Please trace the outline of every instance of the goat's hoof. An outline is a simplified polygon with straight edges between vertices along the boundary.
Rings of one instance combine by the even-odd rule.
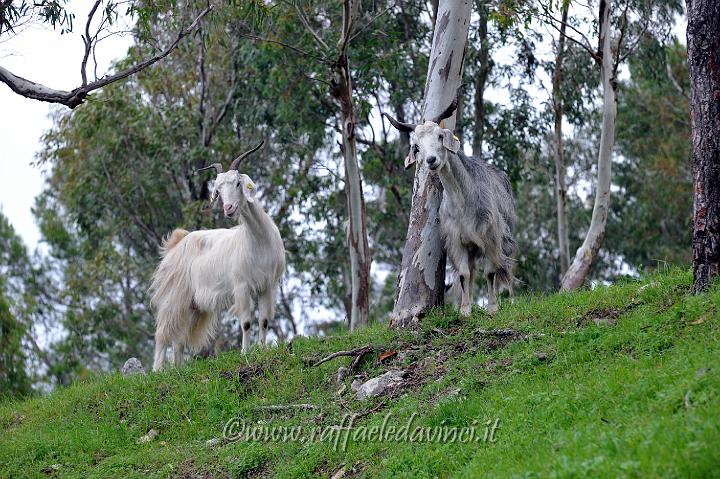
[[[471,308],[468,304],[467,306],[462,306],[460,309],[460,314],[465,317],[469,316],[471,312]]]

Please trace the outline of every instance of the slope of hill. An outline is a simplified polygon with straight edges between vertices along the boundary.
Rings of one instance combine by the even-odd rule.
[[[48,396],[0,405],[0,477],[180,477],[184,478],[267,477],[720,477],[720,285],[704,295],[690,295],[691,275],[685,271],[671,271],[644,279],[570,294],[518,298],[492,319],[479,309],[468,319],[440,310],[427,317],[418,331],[392,331],[380,324],[358,333],[319,339],[301,339],[248,354],[228,353],[214,359],[194,361],[181,369],[143,376],[107,375],[57,391]],[[388,372],[396,371],[383,395],[359,401],[351,386]],[[337,351],[355,352],[314,365]],[[353,369],[338,382],[339,367]]]

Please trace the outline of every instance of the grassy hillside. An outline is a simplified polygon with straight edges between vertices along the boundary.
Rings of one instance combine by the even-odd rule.
[[[346,477],[720,477],[720,286],[701,296],[690,295],[691,275],[681,270],[637,281],[570,294],[519,298],[492,319],[479,309],[467,321],[442,310],[427,318],[418,332],[390,331],[381,324],[360,333],[321,339],[298,339],[287,345],[254,351],[246,358],[232,352],[210,361],[196,361],[178,370],[127,378],[115,374],[80,383],[44,398],[0,405],[0,477],[200,477],[331,477],[343,468]],[[254,426],[302,426],[304,435],[317,428],[340,424],[347,413],[358,413],[346,448],[331,437],[325,442],[206,441],[223,437],[223,427],[233,416]],[[336,384],[338,367],[349,367],[354,357],[339,357],[314,367],[313,362],[334,352],[371,345],[371,352],[361,357],[353,374],[371,379],[388,370],[403,369],[406,376],[388,395],[358,402],[350,388],[353,375]],[[386,421],[385,433],[412,420],[411,433],[418,426],[446,432],[474,427],[479,441],[450,443],[395,441],[396,430],[386,441],[353,439]],[[263,406],[308,404],[312,406],[272,410]]]

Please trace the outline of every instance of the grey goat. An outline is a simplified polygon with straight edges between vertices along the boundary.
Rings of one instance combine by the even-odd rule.
[[[445,190],[440,208],[440,223],[446,249],[455,273],[455,281],[448,289],[446,296],[459,307],[461,314],[469,315],[471,307],[471,289],[474,283],[477,263],[480,258],[484,258],[484,272],[488,287],[488,313],[495,314],[498,309],[497,295],[504,287],[512,293],[514,256],[518,248],[513,236],[516,219],[511,185],[506,175],[495,167],[480,159],[466,156],[461,150],[461,143],[450,130],[442,128],[438,123],[452,114],[457,104],[453,104],[434,121],[426,121],[421,125],[400,122],[386,114],[387,119],[399,130],[416,134],[405,162],[406,168],[418,161],[425,161],[429,169],[438,174]]]

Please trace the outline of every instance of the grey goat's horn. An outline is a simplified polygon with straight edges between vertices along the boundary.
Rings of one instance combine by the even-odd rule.
[[[404,123],[397,120],[388,114],[384,112],[383,114],[397,130],[405,132],[411,132],[415,130],[418,125],[411,123]]]

